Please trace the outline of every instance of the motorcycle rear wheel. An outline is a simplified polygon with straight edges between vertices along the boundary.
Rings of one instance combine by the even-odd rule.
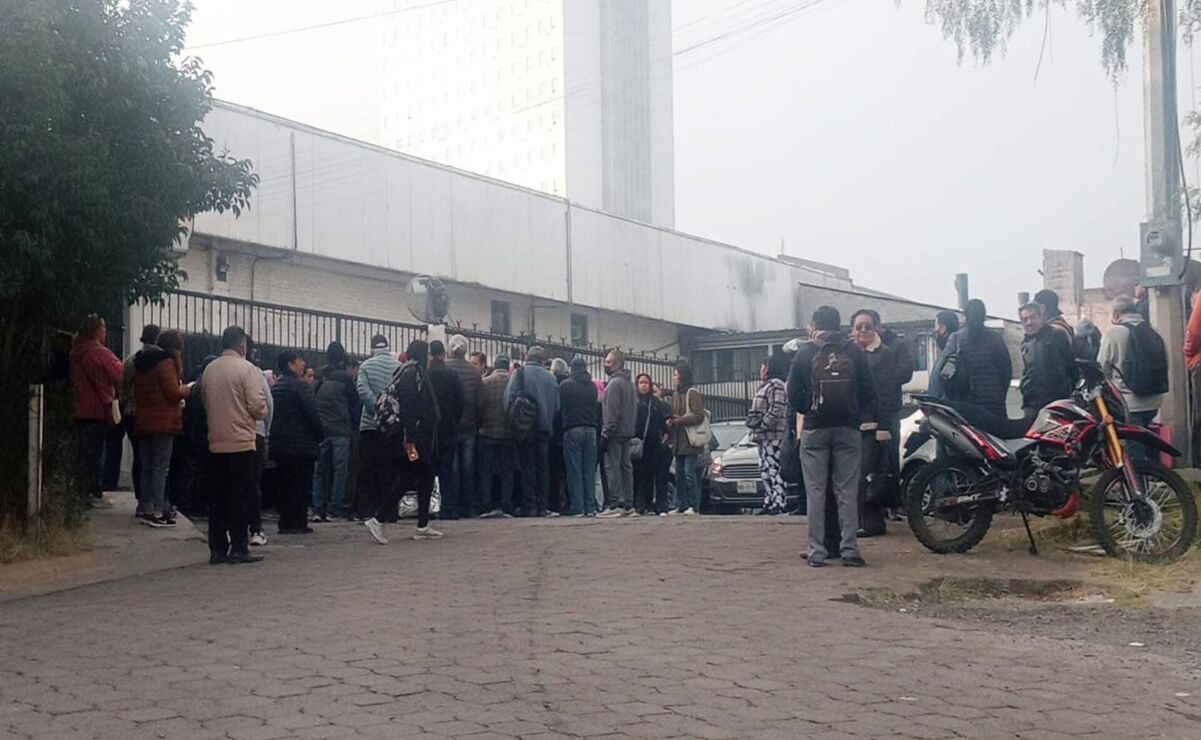
[[[906,506],[910,528],[921,544],[933,552],[940,554],[968,552],[982,540],[990,528],[994,510],[992,504],[958,508],[958,522],[951,522],[945,517],[932,516],[934,502],[939,498],[951,495],[961,495],[981,480],[975,469],[950,462],[935,462],[922,468],[911,480],[907,491]]]
[[[1198,516],[1196,499],[1192,489],[1177,473],[1157,463],[1135,463],[1136,474],[1142,482],[1148,502],[1145,506],[1125,499],[1126,482],[1122,469],[1114,469],[1105,473],[1093,488],[1088,502],[1090,524],[1097,541],[1111,557],[1126,557],[1145,562],[1170,562],[1178,559],[1188,551],[1196,537]]]

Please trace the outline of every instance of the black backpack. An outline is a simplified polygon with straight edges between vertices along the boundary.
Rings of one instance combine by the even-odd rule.
[[[1163,394],[1169,390],[1168,367],[1168,359],[1163,339],[1151,326],[1143,322],[1128,325],[1129,341],[1126,354],[1128,359],[1122,369],[1126,386],[1136,395],[1147,396]]]
[[[539,421],[538,402],[525,390],[524,379],[524,367],[517,370],[517,383],[508,408],[507,419],[509,429],[514,440],[520,442],[525,442],[534,438],[539,430]]]
[[[842,343],[828,343],[818,348],[811,365],[812,399],[811,412],[817,419],[828,422],[858,421],[859,415],[858,389],[855,365],[848,351],[850,342]]]

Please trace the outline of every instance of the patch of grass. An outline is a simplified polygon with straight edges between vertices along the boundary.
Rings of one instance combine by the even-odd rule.
[[[45,557],[54,557],[74,554],[88,550],[92,547],[88,527],[69,524],[60,519],[56,521],[46,521],[40,526],[8,524],[0,527],[0,564],[8,564]]]
[[[1093,571],[1097,578],[1113,585],[1120,594],[1119,602],[1126,606],[1147,606],[1151,596],[1158,593],[1190,593],[1201,574],[1201,559],[1195,547],[1174,563],[1148,563],[1135,561],[1131,559],[1107,559],[1099,564]]]
[[[1037,543],[1066,547],[1090,544],[1096,544],[1086,515],[1080,513],[1070,519],[1064,520],[1053,518],[1045,518],[1031,521],[1031,530]],[[1019,520],[1019,526],[1000,531],[997,535],[998,539],[1008,544],[1025,547],[1028,543],[1027,535]]]
[[[886,587],[870,588],[856,594],[854,599],[843,599],[868,606],[886,606],[900,603],[923,604],[958,604],[984,601],[993,599],[1018,598],[1033,601],[1062,601],[1076,596],[1084,587],[1083,583],[1075,581],[984,578],[963,578],[941,577],[922,582],[915,592],[901,593]]]

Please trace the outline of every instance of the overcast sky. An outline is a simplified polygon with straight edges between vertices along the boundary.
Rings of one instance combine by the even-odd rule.
[[[676,193],[677,229],[774,255],[783,242],[787,253],[850,267],[856,283],[927,302],[952,304],[954,272],[970,273],[973,296],[984,298],[994,313],[1013,315],[1017,291],[1040,288],[1041,249],[1074,249],[1084,254],[1089,285],[1098,283],[1105,266],[1122,254],[1137,256],[1139,223],[1145,214],[1141,68],[1136,48],[1126,81],[1115,89],[1100,68],[1099,40],[1068,11],[1056,9],[1051,14],[1050,43],[1037,82],[1035,73],[1043,32],[1041,19],[1021,29],[1005,56],[982,68],[969,59],[959,66],[954,45],[923,20],[924,0],[818,0],[805,12],[677,58],[675,71]],[[358,138],[373,139],[376,130],[377,26],[370,20],[294,34],[193,50],[214,71],[217,96]],[[201,44],[378,13],[381,0],[345,0],[335,3],[276,0],[194,0],[196,11],[188,43]],[[721,34],[764,0],[675,0],[673,6],[676,49]],[[1182,46],[1182,111],[1196,106],[1192,54]],[[1196,162],[1189,161],[1189,175],[1198,180]]]

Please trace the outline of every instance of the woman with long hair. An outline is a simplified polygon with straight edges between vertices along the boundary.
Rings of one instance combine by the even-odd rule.
[[[789,404],[785,381],[790,368],[789,357],[778,352],[763,360],[760,372],[762,382],[755,396],[746,424],[758,448],[760,464],[760,475],[765,487],[763,513],[769,515],[783,514],[786,508],[786,487],[781,474],[781,451],[789,433]]]
[[[636,408],[635,439],[639,440],[636,446],[638,452],[633,464],[636,510],[643,515],[665,515],[669,506],[665,479],[661,481],[658,472],[668,412],[664,404],[655,397],[653,390],[653,380],[647,373],[641,373],[636,378],[637,403]]]
[[[191,386],[182,383],[182,362],[183,338],[179,331],[169,330],[161,333],[156,344],[149,344],[134,356],[134,399],[138,411],[134,430],[139,448],[141,483],[144,501],[139,507],[143,522],[155,528],[175,526],[174,512],[166,497],[166,488],[176,436],[183,434],[183,410],[180,402],[191,396]]]
[[[697,460],[700,455],[709,453],[705,446],[697,446],[692,443],[688,431],[704,424],[706,420],[703,396],[695,386],[692,368],[682,360],[676,367],[673,378],[676,390],[672,407],[672,414],[667,421],[676,468],[677,507],[676,513],[690,515],[698,514],[700,507],[700,484],[697,474]]]
[[[942,380],[948,399],[967,402],[1001,418],[1007,418],[1006,400],[1012,378],[1012,360],[1001,334],[986,327],[987,310],[985,304],[978,299],[972,299],[964,306],[965,325],[952,336],[947,346],[948,362],[944,367]]]

